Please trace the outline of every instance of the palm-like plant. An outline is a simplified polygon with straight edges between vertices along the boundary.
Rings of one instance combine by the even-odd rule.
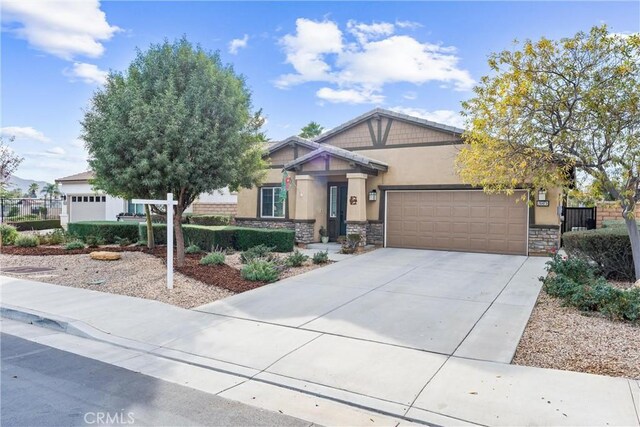
[[[49,196],[49,204],[51,207],[51,202],[53,198],[61,195],[61,193],[59,189],[58,184],[50,184],[50,183],[45,185],[41,191],[41,193],[45,195],[45,210],[46,208],[46,197]]]
[[[28,193],[30,197],[35,198],[39,188],[39,185],[36,183],[31,183],[28,188]]]

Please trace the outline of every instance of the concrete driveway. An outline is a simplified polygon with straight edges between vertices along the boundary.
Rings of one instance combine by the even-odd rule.
[[[506,363],[511,361],[540,289],[538,278],[543,272],[544,258],[530,258],[519,256],[384,248],[362,255],[295,277],[198,308],[198,311],[280,325],[337,336],[376,342],[441,354]]]

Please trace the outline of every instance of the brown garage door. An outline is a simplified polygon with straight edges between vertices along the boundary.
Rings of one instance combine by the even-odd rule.
[[[527,245],[528,205],[521,200],[516,202],[524,193],[520,192],[510,196],[501,194],[489,195],[481,191],[464,190],[454,191],[391,191],[387,193],[386,246],[391,247],[448,250],[510,254],[527,254]]]

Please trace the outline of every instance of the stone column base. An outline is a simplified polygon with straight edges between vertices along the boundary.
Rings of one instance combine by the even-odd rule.
[[[558,250],[560,243],[560,227],[553,225],[529,225],[529,240],[528,245],[529,255],[547,255]]]
[[[382,246],[384,242],[383,243],[384,237],[384,223],[381,221],[370,221],[367,225],[367,244],[372,244],[378,246]]]
[[[360,234],[361,238],[359,246],[365,246],[367,243],[367,236],[368,222],[364,221],[363,222],[355,221],[347,221],[346,226],[347,239],[350,234]]]
[[[294,220],[295,224],[295,239],[297,243],[305,244],[310,243],[314,241],[314,228],[315,220]]]

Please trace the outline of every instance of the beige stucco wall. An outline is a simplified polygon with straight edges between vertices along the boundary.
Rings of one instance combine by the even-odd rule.
[[[258,210],[258,191],[256,187],[252,187],[251,189],[242,189],[238,192],[237,217],[244,218],[256,218]],[[278,187],[282,181],[282,172],[280,168],[276,168],[274,169],[269,169],[263,182],[265,184],[276,184]],[[289,217],[293,218],[295,214],[295,206],[296,198],[289,195],[288,200]],[[289,174],[292,178],[293,182],[295,182],[295,173],[289,172]]]
[[[562,195],[561,190],[556,188],[547,191],[546,197],[549,202],[549,207],[535,207],[535,224],[540,225],[560,225],[560,218],[558,214],[558,208],[562,203]],[[533,197],[537,199],[537,192],[533,192]]]

